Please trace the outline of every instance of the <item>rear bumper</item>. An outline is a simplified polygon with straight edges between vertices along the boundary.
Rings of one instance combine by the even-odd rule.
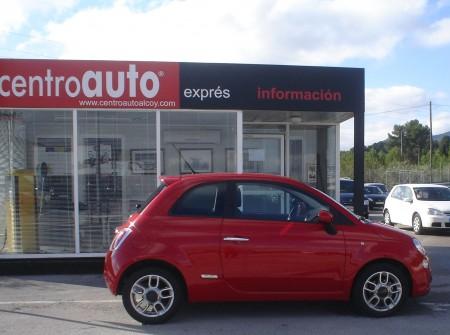
[[[104,270],[103,275],[108,288],[115,295],[117,295],[118,289],[118,276],[116,275],[112,265],[112,258],[111,256],[112,252],[108,251],[105,258]]]

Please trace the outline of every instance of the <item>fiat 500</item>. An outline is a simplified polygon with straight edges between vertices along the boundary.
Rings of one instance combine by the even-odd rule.
[[[305,184],[288,178],[261,174],[197,174],[162,178],[160,185],[144,204],[118,229],[105,259],[104,277],[113,294],[122,296],[124,307],[133,318],[142,323],[161,323],[172,317],[183,302],[296,300],[330,300],[351,301],[357,310],[372,316],[386,316],[397,312],[409,296],[421,296],[429,293],[431,278],[430,263],[425,250],[418,240],[389,226],[369,222],[356,216],[325,194]]]

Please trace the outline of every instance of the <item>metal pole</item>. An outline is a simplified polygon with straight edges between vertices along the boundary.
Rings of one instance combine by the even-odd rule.
[[[432,151],[433,147],[432,130],[432,103],[430,100],[429,104],[429,108],[430,130],[430,150],[429,159],[430,177],[430,182],[431,184],[433,179],[432,170]]]
[[[403,131],[404,130],[400,129],[400,145],[401,157],[402,162],[403,160]]]

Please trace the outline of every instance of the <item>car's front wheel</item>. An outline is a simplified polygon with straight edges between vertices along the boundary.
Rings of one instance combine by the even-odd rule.
[[[353,287],[352,296],[352,302],[358,311],[371,316],[380,317],[387,316],[397,312],[408,296],[409,290],[409,284],[406,276],[402,270],[397,266],[386,263],[372,264],[362,271],[358,276]]]
[[[423,233],[423,229],[422,222],[420,217],[417,213],[415,214],[414,215],[412,221],[412,225],[414,233],[417,235],[419,235]]]
[[[123,305],[131,317],[144,324],[155,324],[164,322],[174,315],[182,300],[182,286],[178,278],[168,271],[164,269],[156,268],[145,268],[134,273],[127,279],[125,283],[122,297]]]

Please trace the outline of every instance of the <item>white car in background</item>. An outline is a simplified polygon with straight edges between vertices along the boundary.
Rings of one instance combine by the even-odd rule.
[[[415,234],[421,234],[426,228],[450,228],[450,189],[446,186],[431,184],[405,184],[395,186],[387,196],[383,212],[384,216],[384,222],[391,225],[398,224],[404,225],[412,227]]]

